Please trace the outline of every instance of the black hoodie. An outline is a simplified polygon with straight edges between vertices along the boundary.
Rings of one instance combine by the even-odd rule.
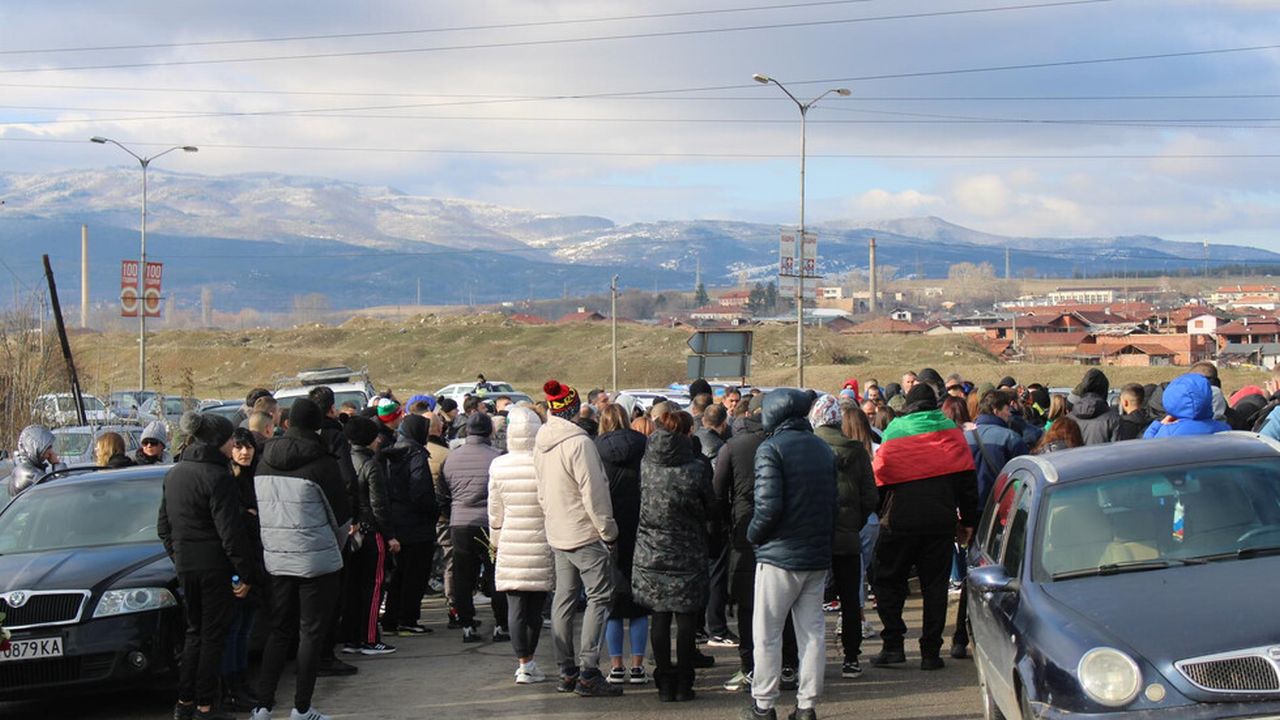
[[[283,436],[267,440],[255,475],[262,476],[270,475],[303,478],[316,483],[324,494],[339,526],[349,523],[353,520],[353,509],[349,492],[337,461],[318,433],[291,426]]]
[[[1085,444],[1090,445],[1107,443],[1112,441],[1120,421],[1118,411],[1109,405],[1107,398],[1109,391],[1109,381],[1103,372],[1094,367],[1087,371],[1082,380],[1072,391],[1080,398],[1073,406],[1070,415],[1079,425]]]

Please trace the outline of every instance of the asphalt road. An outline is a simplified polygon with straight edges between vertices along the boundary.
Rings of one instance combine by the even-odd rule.
[[[736,668],[736,648],[702,648],[717,657],[716,667],[699,671],[696,700],[686,704],[659,703],[653,685],[629,686],[621,698],[583,698],[555,693],[553,682],[526,687],[513,684],[514,662],[509,642],[462,645],[459,632],[444,629],[444,610],[438,596],[427,599],[425,621],[436,633],[423,637],[387,639],[400,648],[396,654],[380,657],[353,657],[361,672],[346,678],[320,678],[315,697],[315,707],[335,718],[417,719],[554,718],[568,720],[606,718],[633,720],[675,717],[687,720],[736,718],[748,695],[720,688]],[[922,718],[941,720],[981,717],[973,660],[947,660],[947,668],[934,672],[920,672],[914,646],[919,626],[918,596],[909,605],[908,664],[888,669],[872,668],[865,660],[879,649],[879,639],[863,641],[864,676],[853,681],[840,678],[838,642],[834,635],[836,616],[828,613],[828,660],[824,695],[818,707],[819,717],[858,720]],[[0,718],[80,718],[98,720],[165,720],[172,717],[172,689],[157,688],[19,703],[0,703]],[[290,664],[278,694],[277,718],[288,718],[292,689]],[[545,631],[538,653],[539,665],[549,672],[554,668],[549,631]],[[794,703],[793,693],[784,693],[779,704],[779,717],[784,719]],[[491,618],[484,607],[479,614],[489,631]]]

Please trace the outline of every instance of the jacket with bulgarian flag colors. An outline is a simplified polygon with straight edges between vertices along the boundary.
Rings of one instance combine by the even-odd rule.
[[[875,478],[881,494],[880,520],[882,528],[896,534],[953,534],[957,523],[971,527],[976,526],[979,516],[977,479],[973,459],[963,432],[939,410],[929,408],[895,418],[885,430],[873,463]]]

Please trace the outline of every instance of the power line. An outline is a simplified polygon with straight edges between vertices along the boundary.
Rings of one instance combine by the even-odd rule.
[[[463,155],[562,156],[577,157],[742,159],[793,159],[796,155],[788,153],[639,152],[614,151],[489,149],[368,147],[321,145],[307,146],[299,145],[232,144],[201,143],[201,149],[223,149],[280,151]],[[807,153],[808,158],[829,159],[953,160],[1117,160],[1140,159],[1271,159],[1280,158],[1278,153],[1179,153],[1009,154],[846,153]],[[56,139],[0,137],[0,141],[80,145],[84,141]],[[170,143],[126,141],[133,146],[163,146]]]
[[[39,72],[74,71],[205,65],[384,56],[450,51],[542,46],[668,37],[683,37],[736,32],[787,29],[805,27],[842,25],[858,23],[980,14],[1108,3],[1113,0],[1055,0],[1057,1],[1006,6],[922,12],[855,18],[848,18],[764,24],[730,27],[657,31],[556,39],[511,41],[405,48],[214,59],[158,61],[35,68],[0,69],[0,74]]]
[[[235,39],[165,43],[0,50],[0,55],[34,54],[147,49],[162,49],[250,44],[263,44],[283,42],[402,36],[454,32],[542,27],[603,22],[611,22],[713,15],[869,3],[878,0],[821,0],[823,1],[683,11],[590,18],[582,18],[495,24],[400,30]]]

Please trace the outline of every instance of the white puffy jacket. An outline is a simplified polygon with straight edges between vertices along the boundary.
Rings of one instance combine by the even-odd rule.
[[[489,493],[489,522],[493,538],[497,543],[495,583],[498,591],[550,591],[554,583],[554,566],[552,552],[546,538],[544,514],[538,500],[538,485],[534,469],[533,456],[534,440],[541,423],[536,413],[526,408],[514,407],[509,412],[507,420],[507,454],[496,458],[490,466]]]

